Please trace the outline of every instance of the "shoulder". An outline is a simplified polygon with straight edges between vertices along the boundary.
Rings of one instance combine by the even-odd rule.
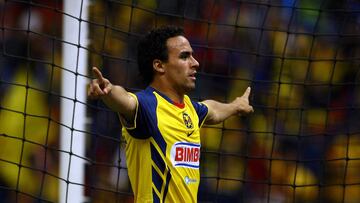
[[[147,87],[146,89],[133,93],[138,99],[149,99],[153,97],[154,97],[154,95],[153,91],[151,87]]]
[[[193,100],[188,97],[190,96],[185,95],[184,98],[184,102],[188,104],[189,105],[190,105],[194,108],[196,112],[203,114],[204,113],[206,114],[208,111],[208,107],[205,103],[198,101]]]
[[[134,96],[135,94],[137,101],[138,99],[138,104],[140,108],[144,108],[142,107],[148,108],[152,106],[156,106],[157,102],[157,99],[154,93],[154,91],[151,87],[147,87],[147,88],[138,92],[134,93]]]
[[[208,109],[208,106],[204,103],[199,101],[193,100],[187,95],[184,96],[184,101],[191,104],[194,108],[198,110],[199,109]]]

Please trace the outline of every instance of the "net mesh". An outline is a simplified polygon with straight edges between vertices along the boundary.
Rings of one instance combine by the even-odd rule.
[[[65,125],[60,121],[60,99],[66,99],[75,103],[81,102],[73,98],[64,98],[60,92],[62,64],[61,50],[64,44],[84,49],[88,53],[90,66],[98,66],[106,77],[115,84],[121,85],[133,92],[143,88],[136,66],[136,43],[146,30],[165,24],[182,25],[200,63],[196,90],[189,95],[195,100],[214,99],[224,102],[229,102],[242,95],[247,86],[252,86],[251,101],[255,111],[250,117],[233,117],[218,125],[204,126],[202,130],[201,179],[198,198],[200,202],[356,202],[360,201],[360,93],[360,2],[355,0],[336,1],[332,0],[198,0],[194,1],[162,0],[123,0],[91,1],[88,21],[74,15],[73,18],[89,27],[89,45],[72,44],[62,39],[62,17],[71,15],[63,11],[63,1],[39,1],[4,0],[0,4],[0,197],[5,202],[57,202],[59,198],[59,182],[77,184],[59,176],[59,153],[65,153],[71,156],[78,156],[70,151],[59,150],[59,127],[66,127],[71,132],[79,130]],[[86,156],[81,158],[87,161],[83,186],[88,202],[133,202],[133,197],[128,178],[124,154],[124,142],[121,137],[121,128],[117,116],[100,101],[87,101],[88,111]],[[80,73],[73,72],[74,77],[78,77]]]

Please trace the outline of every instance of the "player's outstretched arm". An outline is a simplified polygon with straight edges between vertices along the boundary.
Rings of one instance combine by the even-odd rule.
[[[206,124],[217,124],[234,115],[246,115],[253,112],[253,108],[249,103],[249,97],[251,90],[249,86],[241,97],[237,97],[235,100],[230,103],[223,103],[212,100],[207,100],[203,102],[208,106],[208,115],[205,121]]]
[[[135,115],[136,107],[137,103],[135,99],[122,87],[117,85],[113,85],[109,80],[103,77],[99,69],[95,67],[93,67],[92,71],[95,76],[95,80],[94,78],[89,85],[88,90],[88,97],[92,99],[102,99],[107,106],[114,111],[119,112],[127,121],[132,121]]]

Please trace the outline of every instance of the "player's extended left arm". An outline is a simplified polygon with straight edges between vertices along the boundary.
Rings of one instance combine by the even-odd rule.
[[[208,107],[208,113],[207,117],[205,121],[206,124],[217,124],[234,115],[246,115],[253,112],[253,108],[249,103],[249,97],[251,90],[249,86],[241,97],[237,97],[236,99],[229,103],[223,103],[212,100],[207,100],[203,101]]]

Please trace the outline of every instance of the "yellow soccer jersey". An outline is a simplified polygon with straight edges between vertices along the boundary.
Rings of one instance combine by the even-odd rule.
[[[138,101],[136,114],[133,126],[123,127],[123,134],[127,143],[126,146],[126,153],[128,173],[135,197],[135,202],[143,203],[148,202],[197,202],[197,195],[200,178],[199,170],[200,152],[200,129],[208,113],[208,107],[201,103],[192,101],[186,95],[182,106],[176,105],[167,97],[149,86],[148,88],[133,95]]]

